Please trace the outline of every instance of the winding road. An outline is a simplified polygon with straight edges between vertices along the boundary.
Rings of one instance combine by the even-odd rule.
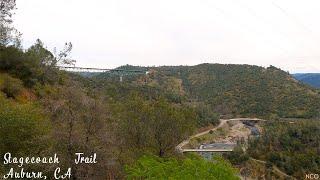
[[[183,149],[183,147],[189,143],[191,139],[202,136],[209,133],[210,131],[214,131],[221,127],[222,127],[229,121],[266,121],[266,120],[255,118],[236,118],[232,119],[220,119],[220,121],[219,125],[215,127],[205,131],[195,134],[191,136],[187,139],[183,141],[179,144],[176,146],[176,150],[181,153],[188,152],[230,152],[233,150],[229,149]],[[295,178],[287,174],[274,165],[272,167],[274,171],[281,175],[290,179],[296,180]],[[255,159],[251,157],[249,158],[254,161],[259,163],[266,164],[266,162],[261,160]]]
[[[220,121],[219,125],[211,129],[207,130],[203,132],[201,132],[191,136],[187,139],[183,141],[179,144],[176,146],[176,150],[181,153],[186,152],[229,152],[233,150],[225,149],[183,149],[184,146],[188,144],[189,144],[190,140],[197,137],[202,136],[209,133],[210,131],[214,131],[226,124],[229,121],[266,121],[266,120],[255,118],[235,118],[233,119],[220,119]]]

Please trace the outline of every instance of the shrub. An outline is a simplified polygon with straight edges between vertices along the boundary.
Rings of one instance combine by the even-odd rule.
[[[0,78],[2,82],[0,85],[0,90],[8,96],[6,97],[14,98],[18,96],[21,91],[22,91],[24,87],[23,86],[23,82],[20,80],[12,77],[6,74],[2,74],[1,76],[0,74]]]
[[[224,161],[221,157],[215,157],[214,161],[207,161],[196,155],[188,155],[187,157],[181,160],[174,158],[160,158],[156,156],[143,156],[132,166],[127,166],[125,170],[126,170],[128,180],[129,179],[223,179],[228,180],[239,179],[235,174],[237,173],[235,169],[228,163]]]
[[[47,147],[47,142],[45,138],[49,130],[50,125],[47,120],[42,114],[40,109],[36,105],[28,103],[24,104],[20,104],[4,98],[5,97],[0,97],[0,154],[3,154],[7,152],[18,155],[24,155],[32,153],[36,153]]]

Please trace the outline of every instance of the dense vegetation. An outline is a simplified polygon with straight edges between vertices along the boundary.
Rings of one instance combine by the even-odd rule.
[[[0,20],[1,29],[0,48],[0,137],[6,137],[0,139],[0,155],[10,151],[15,156],[50,156],[57,152],[62,162],[59,166],[63,169],[72,167],[72,179],[170,179],[237,179],[235,172],[223,159],[215,159],[212,163],[195,156],[176,156],[175,145],[195,132],[197,128],[218,123],[219,115],[271,117],[319,117],[319,92],[296,82],[286,73],[274,67],[264,68],[255,66],[241,65],[202,64],[197,66],[161,67],[153,68],[126,66],[118,68],[127,69],[149,70],[149,74],[125,74],[123,82],[119,82],[119,73],[116,71],[98,75],[88,74],[84,77],[59,70],[56,65],[72,65],[75,61],[68,56],[72,49],[72,43],[66,43],[64,48],[58,53],[51,53],[40,40],[26,50],[21,46],[19,34],[12,26],[11,17],[15,4],[15,0],[0,0],[1,15]],[[319,153],[319,129],[305,124],[286,126],[271,124],[266,129],[264,136],[252,142],[252,146],[258,146],[256,151],[249,150],[252,156],[270,161],[297,177],[305,170],[318,170],[319,164],[317,157]],[[73,161],[75,152],[84,152],[87,156],[97,153],[98,163],[87,165],[75,165]],[[26,167],[27,169],[40,170],[51,177],[55,167],[44,165]],[[238,164],[249,158],[240,150],[241,157],[231,153],[231,162]],[[11,167],[0,164],[0,175],[4,174]],[[312,163],[312,168],[301,169],[301,163]],[[293,164],[289,167],[281,162],[288,161]],[[306,150],[307,144],[311,143],[310,150]],[[268,147],[273,153],[265,152]],[[296,170],[300,174],[293,174]],[[319,127],[318,123],[312,126]],[[279,137],[276,141],[273,137]]]
[[[175,157],[175,146],[185,138],[192,134],[196,127],[200,124],[198,114],[199,110],[182,103],[181,99],[168,91],[164,92],[158,88],[128,81],[120,83],[113,78],[106,80],[84,78],[78,75],[61,71],[55,66],[60,65],[71,65],[75,62],[68,57],[72,47],[72,43],[66,43],[65,48],[58,53],[53,53],[46,49],[43,43],[39,40],[32,46],[26,49],[22,48],[17,34],[11,24],[11,12],[15,6],[15,0],[1,1],[1,31],[0,54],[0,135],[5,138],[0,138],[0,149],[1,157],[8,151],[14,156],[47,157],[57,153],[61,162],[59,166],[64,169],[72,167],[72,179],[100,179],[113,178],[120,179],[125,178],[126,174],[124,170],[125,165],[129,166],[137,162],[140,157],[146,153],[161,157],[168,157],[172,160],[179,161],[179,157]],[[88,156],[97,153],[97,164],[77,165],[73,163],[76,152],[83,152]],[[23,166],[27,170],[40,170],[50,177],[55,168],[49,165],[37,165]],[[11,167],[20,168],[16,166],[0,164],[0,175],[6,174]],[[215,161],[214,165],[218,167],[225,167],[224,163]],[[201,110],[201,118],[211,120]],[[204,163],[199,159],[195,159],[190,163]],[[218,168],[211,170],[219,175]],[[118,80],[120,74],[112,74]],[[205,171],[204,167],[200,167],[199,170]]]
[[[299,120],[292,123],[288,123],[288,121],[280,122],[271,122],[266,124],[263,135],[256,139],[252,139],[249,144],[250,146],[247,152],[254,158],[267,161],[267,163],[273,164],[288,174],[293,176],[299,179],[307,174],[320,172],[320,124],[318,120],[313,121],[311,120]]]
[[[135,164],[131,166],[126,168],[127,174],[128,179],[197,179],[226,180],[234,180],[239,179],[236,175],[235,177],[236,170],[231,167],[231,165],[226,162],[222,159],[218,157],[214,159],[214,162],[207,161],[196,156],[191,156],[191,155],[182,160],[178,160],[171,158],[161,158],[154,156],[142,156]]]
[[[318,73],[300,73],[298,74],[293,74],[294,77],[298,80],[304,83],[316,88],[320,88],[320,74]]]
[[[30,49],[25,52],[17,48],[11,47],[2,47],[0,55],[0,64],[5,66],[1,66],[0,83],[0,133],[1,137],[0,144],[0,152],[2,156],[5,152],[10,152],[15,156],[47,156],[57,153],[63,161],[61,167],[73,167],[73,176],[79,178],[88,178],[87,176],[99,178],[104,177],[123,177],[122,167],[133,162],[144,153],[150,153],[160,156],[169,156],[174,154],[175,145],[192,133],[196,127],[195,114],[193,109],[169,101],[155,90],[137,87],[126,84],[112,83],[95,88],[90,80],[62,72],[55,68],[43,64],[29,57]],[[75,152],[83,152],[87,154],[97,153],[99,163],[94,165],[74,166],[73,160]],[[35,45],[40,47],[32,57],[40,57],[43,47],[39,42]],[[53,170],[49,167],[44,165],[41,169],[48,174]],[[1,174],[8,170],[9,166],[0,166]],[[28,73],[24,73],[18,67],[22,67]],[[15,59],[17,52],[20,58]],[[38,169],[38,167],[29,167],[33,169]],[[15,53],[6,53],[11,50]],[[106,168],[104,172],[99,171]],[[44,71],[53,73],[43,73]]]
[[[307,118],[319,116],[320,103],[320,92],[307,86],[297,82],[290,74],[272,66],[266,68],[248,65],[234,65],[212,64],[201,64],[196,66],[176,66],[150,67],[148,76],[142,82],[139,78],[137,81],[153,87],[157,87],[166,92],[170,92],[177,99],[181,101],[186,100],[192,105],[197,107],[200,104],[207,106],[213,111],[222,115],[245,116],[254,116],[267,118],[290,117],[296,117]],[[145,69],[145,67],[137,67],[127,66],[127,68],[136,69]],[[108,74],[104,74],[97,77],[108,77]]]

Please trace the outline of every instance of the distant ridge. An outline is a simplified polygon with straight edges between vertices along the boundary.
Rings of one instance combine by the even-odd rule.
[[[143,67],[126,65],[120,68],[137,69],[147,69],[150,73],[141,76],[137,75],[129,75],[124,78],[124,82],[132,82],[136,85],[141,85],[141,87],[151,87],[156,89],[169,95],[172,101],[179,102],[187,101],[191,106],[202,105],[220,114],[238,116],[253,116],[261,118],[289,118],[293,117],[306,118],[319,117],[320,97],[319,91],[311,87],[298,82],[291,74],[273,66],[266,68],[257,66],[249,65],[221,64],[200,64],[193,66],[171,66],[149,67]],[[99,80],[114,80],[118,81],[118,77],[113,77],[113,74],[102,73],[95,77]]]
[[[293,74],[293,77],[302,82],[316,88],[320,88],[320,73],[299,73],[297,74]]]

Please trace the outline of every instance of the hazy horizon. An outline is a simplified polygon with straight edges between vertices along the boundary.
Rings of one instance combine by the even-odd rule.
[[[37,38],[41,39],[51,51],[55,47],[61,49],[64,43],[68,41],[73,43],[72,59],[77,60],[77,66],[81,66],[101,68],[114,68],[122,65],[157,66],[195,65],[203,63],[238,64],[248,64],[266,67],[273,65],[291,73],[320,73],[320,53],[318,49],[320,41],[320,26],[317,22],[320,16],[318,9],[320,2],[316,0],[305,1],[291,0],[264,0],[260,1],[248,0],[241,1],[231,0],[219,1],[215,0],[209,1],[171,1],[167,0],[161,1],[154,1],[140,0],[134,1],[124,0],[94,1],[74,0],[31,0],[25,1],[17,0],[17,9],[14,18],[14,23],[18,30],[23,33],[23,46],[26,48],[34,43]]]

